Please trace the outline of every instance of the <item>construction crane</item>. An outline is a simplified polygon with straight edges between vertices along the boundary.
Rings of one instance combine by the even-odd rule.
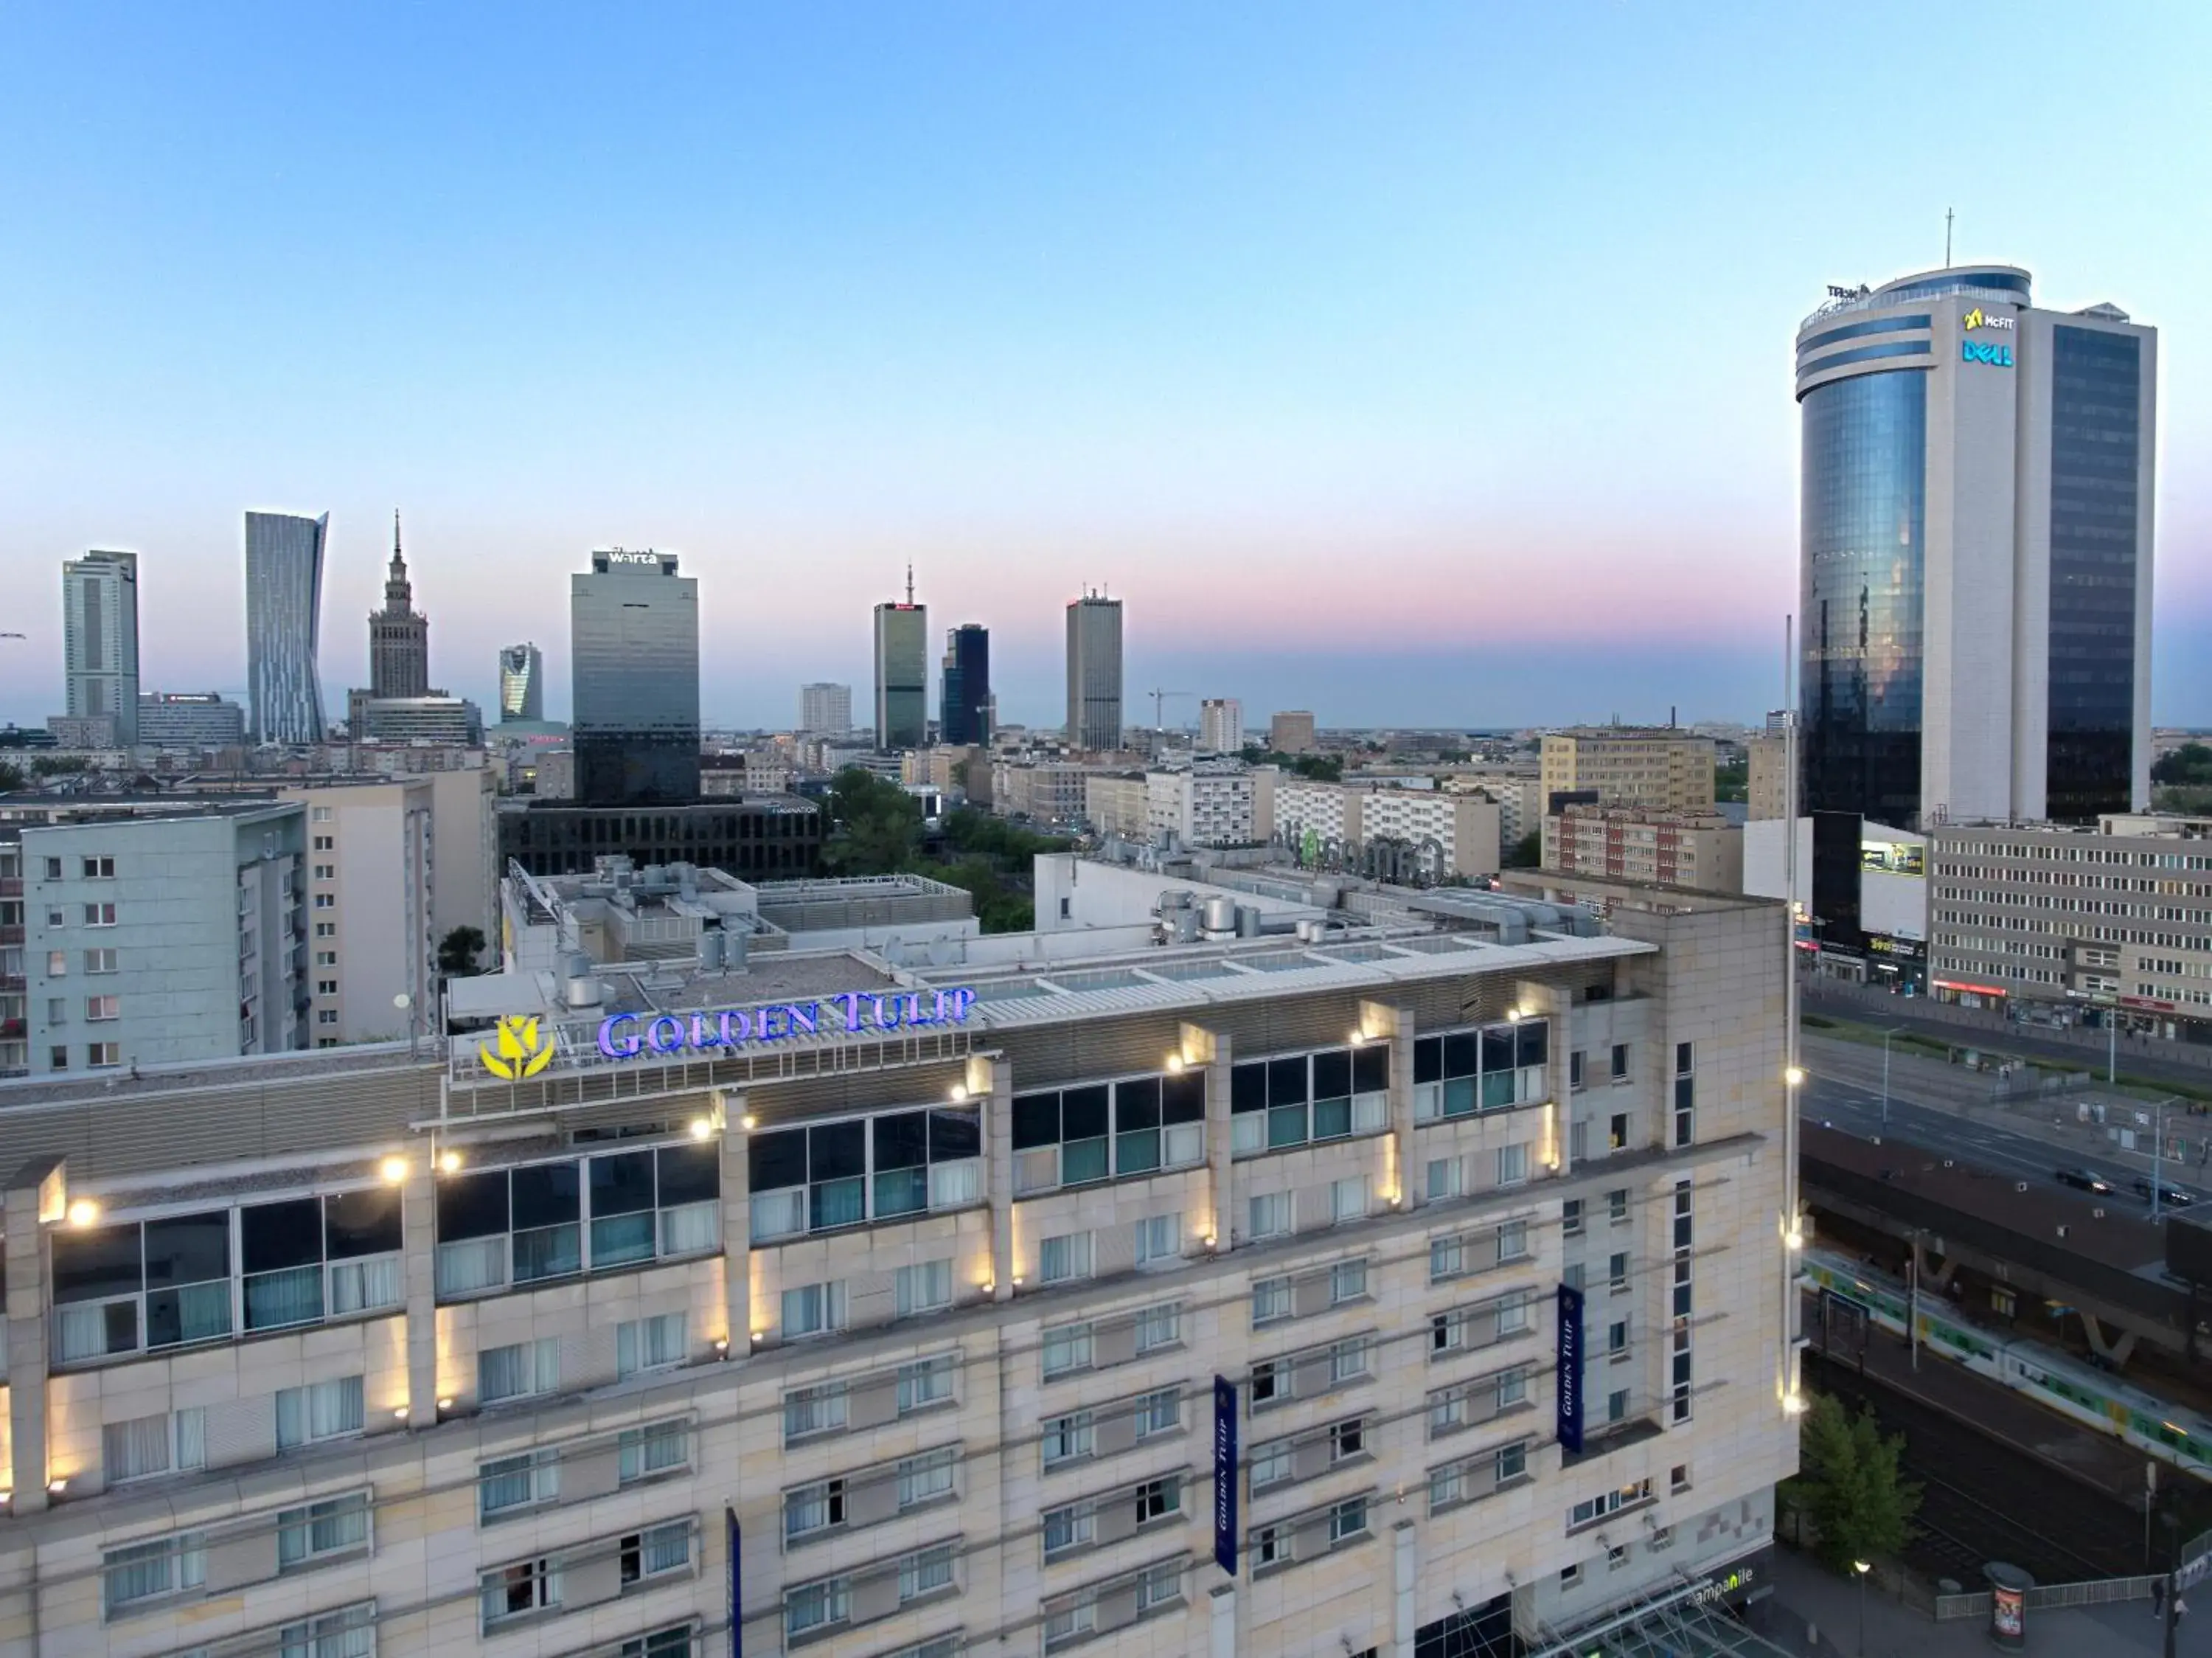
[[[1155,730],[1164,730],[1164,706],[1165,699],[1171,697],[1190,697],[1196,693],[1184,691],[1156,689],[1144,694],[1151,696],[1155,701]]]

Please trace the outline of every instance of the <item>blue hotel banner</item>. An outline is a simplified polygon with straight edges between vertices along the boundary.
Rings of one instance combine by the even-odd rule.
[[[1562,1283],[1557,1292],[1556,1387],[1557,1406],[1556,1438],[1565,1452],[1579,1454],[1583,1446],[1583,1292]]]
[[[742,1658],[742,1619],[740,1590],[741,1541],[739,1523],[732,1508],[726,1505],[726,1539],[727,1552],[727,1593],[729,1633],[730,1658]]]
[[[1237,1396],[1235,1386],[1217,1374],[1213,1387],[1214,1419],[1213,1446],[1214,1557],[1220,1568],[1234,1578],[1237,1569]]]

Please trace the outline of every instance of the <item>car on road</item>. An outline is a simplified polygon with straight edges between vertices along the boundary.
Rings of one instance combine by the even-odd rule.
[[[2158,1188],[2159,1201],[2166,1206],[2184,1207],[2191,1205],[2196,1201],[2194,1194],[2171,1186],[2160,1184]],[[2148,1179],[2136,1179],[2130,1183],[2132,1190],[2147,1202],[2150,1199],[2153,1189],[2152,1183]]]
[[[2060,1183],[2075,1189],[2098,1195],[2111,1195],[2115,1189],[2110,1183],[2089,1169],[2080,1167],[2057,1169],[2054,1176]]]

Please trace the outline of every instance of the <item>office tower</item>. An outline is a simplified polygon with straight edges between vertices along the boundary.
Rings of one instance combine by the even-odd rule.
[[[114,746],[125,748],[136,745],[138,688],[137,554],[94,550],[63,564],[66,715],[77,718],[112,716]]]
[[[927,607],[915,603],[912,567],[908,565],[906,602],[878,604],[874,611],[875,742],[880,752],[921,747],[927,740]]]
[[[949,631],[944,662],[940,716],[940,741],[950,746],[981,745],[989,743],[992,698],[989,680],[989,636],[987,629],[973,622]]]
[[[1813,909],[1824,943],[1858,944],[1862,820],[1922,832],[1949,821],[2089,821],[2147,801],[2157,334],[2107,303],[2066,313],[2034,307],[2028,271],[2008,265],[1966,265],[1902,277],[1877,289],[1840,290],[1798,330],[1796,394],[1802,411],[1801,806],[1814,818]]]
[[[1236,698],[1205,698],[1200,703],[1200,749],[1218,753],[1231,753],[1240,752],[1243,745],[1242,701]]]
[[[677,555],[617,548],[592,552],[591,571],[571,576],[572,728],[578,801],[586,804],[690,801],[699,795],[698,583],[679,575]]]
[[[499,653],[499,716],[501,721],[538,722],[543,720],[542,651],[532,643],[525,643],[501,647]]]
[[[843,736],[852,729],[852,693],[850,686],[831,682],[813,682],[800,686],[799,731],[811,735]]]
[[[2146,799],[2149,757],[2148,683],[2157,333],[2107,304],[2067,314],[2033,307],[2028,272],[2014,266],[1965,266],[1901,278],[1878,289],[1843,291],[1800,327],[1796,376],[1802,430],[1802,762],[1806,807],[1918,829],[1945,820],[2088,820]]]
[[[246,559],[250,738],[256,744],[306,745],[321,742],[326,735],[318,662],[319,606],[329,515],[314,518],[251,511],[246,515]]]
[[[427,617],[413,611],[411,588],[401,549],[399,514],[395,509],[393,552],[388,569],[383,610],[369,616],[371,655],[370,696],[376,698],[418,698],[429,695]]]
[[[1098,594],[1088,594],[1066,606],[1066,739],[1079,750],[1118,750],[1122,741],[1123,661],[1122,604]]]

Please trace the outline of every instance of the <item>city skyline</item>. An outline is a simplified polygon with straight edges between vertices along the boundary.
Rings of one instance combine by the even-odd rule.
[[[2208,147],[2179,68],[2212,25],[2179,13],[2160,55],[2028,16],[2006,77],[1959,77],[1939,101],[1881,94],[1882,144],[1844,145],[1881,30],[1835,38],[1815,20],[1608,19],[1598,50],[1572,9],[1502,33],[1445,10],[1404,13],[1386,30],[1306,13],[1297,27],[1224,12],[1182,29],[1173,58],[1134,50],[1167,16],[1141,9],[993,30],[886,13],[864,52],[825,19],[678,26],[641,44],[572,14],[528,43],[531,91],[474,99],[466,69],[495,25],[434,17],[269,36],[218,10],[192,26],[153,17],[113,43],[62,12],[24,20],[1,74],[19,240],[0,265],[17,398],[0,418],[0,586],[27,595],[27,640],[0,645],[0,717],[34,724],[62,705],[58,563],[90,546],[137,552],[148,602],[143,685],[245,692],[238,515],[264,503],[332,514],[326,603],[346,619],[375,608],[392,501],[407,505],[415,568],[453,691],[490,707],[499,644],[545,639],[552,718],[569,677],[556,571],[608,543],[676,549],[702,582],[702,626],[749,631],[749,648],[702,663],[708,723],[780,726],[797,681],[868,682],[866,606],[912,558],[939,610],[989,625],[1003,719],[1056,724],[1060,609],[1090,581],[1134,607],[1129,681],[1239,697],[1252,711],[1310,703],[1324,724],[1508,724],[1623,716],[1752,718],[1778,698],[1781,619],[1796,603],[1796,430],[1784,340],[1826,289],[1936,263],[1954,206],[1958,256],[2027,265],[2055,308],[2112,301],[2166,333],[2161,442],[2178,456],[2203,448],[2212,418],[2190,284],[2202,234],[2170,204]],[[2154,720],[2212,720],[2212,484],[2160,468]],[[690,106],[674,125],[577,135],[551,111],[644,90]],[[326,91],[312,143],[285,155],[290,117],[238,88],[289,82],[305,60]],[[641,240],[653,253],[611,286],[568,255],[587,224]],[[295,226],[313,257],[242,279],[235,250],[272,220]],[[325,707],[368,680],[364,643],[349,622],[324,642]],[[1526,619],[1570,607],[1595,658],[1564,673]],[[1726,109],[1679,108],[1682,74],[1721,64],[1746,88]],[[1818,50],[1840,73],[1788,88],[1762,67]],[[94,84],[128,110],[95,130],[74,115]],[[162,250],[154,262],[108,258],[117,224]],[[1993,190],[1974,155],[1998,155],[2035,191]],[[738,97],[688,98],[737,64]],[[772,338],[728,319],[775,314]]]

